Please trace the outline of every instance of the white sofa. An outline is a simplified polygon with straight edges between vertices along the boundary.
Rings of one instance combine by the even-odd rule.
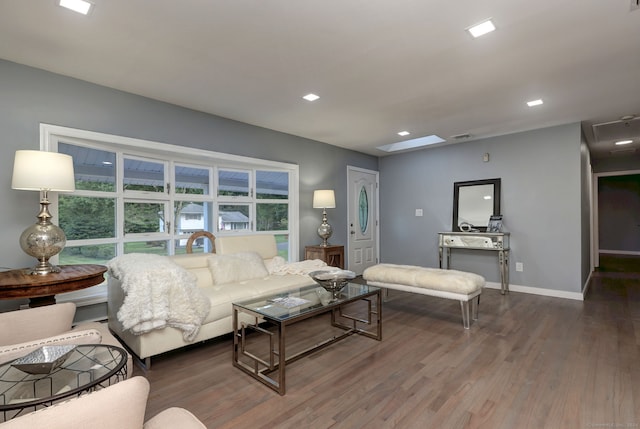
[[[110,272],[108,287],[108,313],[109,327],[149,369],[152,356],[232,332],[232,303],[271,292],[313,284],[308,275],[293,274],[279,275],[271,275],[267,272],[260,274],[260,268],[231,259],[240,252],[255,252],[259,254],[266,268],[279,259],[274,235],[218,236],[215,241],[216,254],[206,253],[177,255],[166,257],[197,276],[197,284],[209,299],[211,306],[208,314],[193,341],[185,341],[182,330],[172,327],[165,327],[137,335],[124,328],[117,315],[125,299],[125,294],[120,280]]]

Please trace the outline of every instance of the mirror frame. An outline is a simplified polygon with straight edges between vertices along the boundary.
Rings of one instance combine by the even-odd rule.
[[[453,214],[452,231],[457,232],[462,232],[458,225],[459,199],[459,192],[461,187],[484,185],[493,185],[493,211],[492,215],[500,215],[501,183],[501,178],[496,178],[494,179],[490,179],[470,181],[458,182],[454,183]],[[479,226],[473,225],[473,228],[478,230],[481,232],[486,232],[488,226]]]

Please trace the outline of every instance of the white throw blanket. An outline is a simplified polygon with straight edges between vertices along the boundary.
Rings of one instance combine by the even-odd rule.
[[[134,253],[116,257],[107,264],[111,275],[120,280],[125,296],[123,304],[116,315],[125,328],[137,335],[168,326],[182,330],[185,341],[193,341],[210,310],[210,302],[197,285],[195,276],[166,257],[157,255]]]
[[[299,275],[307,275],[311,272],[327,266],[327,265],[324,261],[317,259],[288,263],[281,257],[282,263],[279,263],[279,260],[273,262],[267,267],[270,275],[286,275],[290,274]]]

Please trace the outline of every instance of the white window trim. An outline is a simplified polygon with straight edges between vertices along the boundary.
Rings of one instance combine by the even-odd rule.
[[[294,164],[211,151],[158,142],[91,131],[40,123],[40,149],[44,151],[52,151],[58,139],[75,139],[102,143],[117,150],[129,150],[142,152],[150,155],[159,154],[172,157],[176,162],[192,163],[201,165],[208,160],[216,167],[246,169],[272,169],[288,171],[290,192],[288,200],[289,210],[289,254],[290,260],[295,261],[299,258],[299,166]],[[75,292],[59,295],[59,302],[74,301],[78,306],[98,304],[106,302],[106,282],[101,285]],[[219,231],[221,235],[261,234],[256,231]],[[57,209],[57,193],[52,193],[51,198],[52,205]],[[217,178],[214,172],[212,179],[216,182],[211,192],[217,194]],[[53,221],[58,222],[56,209]]]

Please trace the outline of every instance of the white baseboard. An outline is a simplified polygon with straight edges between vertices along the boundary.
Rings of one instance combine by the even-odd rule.
[[[538,288],[527,286],[516,285],[510,284],[508,289],[513,292],[518,292],[546,296],[583,301],[584,297],[582,293],[578,292],[572,292],[557,290],[550,289]],[[493,289],[501,289],[501,284],[496,282],[487,282],[485,285],[486,288]]]

